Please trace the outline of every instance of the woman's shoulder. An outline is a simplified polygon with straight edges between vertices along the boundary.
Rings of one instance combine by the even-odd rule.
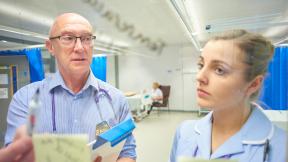
[[[176,134],[175,134],[177,139],[179,140],[183,140],[190,139],[192,137],[194,137],[195,133],[194,129],[195,125],[195,123],[198,121],[196,120],[186,120],[184,121],[178,125],[177,129],[176,130]]]
[[[204,131],[207,131],[207,129],[210,129],[211,121],[212,111],[205,116],[200,119],[190,120],[186,120],[184,121],[178,126],[177,131],[181,136],[188,136],[194,135],[192,136],[199,134]]]
[[[177,133],[182,137],[190,137],[196,133],[195,131],[195,127],[197,124],[198,122],[199,124],[199,120],[186,120],[184,121],[179,125],[177,129]]]
[[[286,131],[284,129],[280,128],[277,126],[273,124],[274,130],[273,137],[272,135],[271,141],[272,145],[274,143],[277,145],[282,143],[284,147],[285,145],[287,148],[286,144],[287,146],[287,139],[288,135]]]

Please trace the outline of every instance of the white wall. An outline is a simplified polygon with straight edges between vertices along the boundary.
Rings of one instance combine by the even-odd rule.
[[[195,73],[197,69],[196,63],[198,59],[198,53],[192,50],[194,48],[187,46],[171,46],[165,48],[162,55],[152,58],[140,56],[133,55],[119,56],[119,88],[123,91],[130,91],[139,92],[144,89],[151,89],[152,83],[156,81],[164,85],[171,85],[170,101],[170,109],[190,111],[194,109],[195,110],[197,109],[195,99]]]

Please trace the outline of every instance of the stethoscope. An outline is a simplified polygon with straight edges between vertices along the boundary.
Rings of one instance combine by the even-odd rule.
[[[115,120],[117,120],[116,112],[115,111],[114,107],[112,103],[112,99],[107,90],[104,89],[99,86],[98,90],[95,90],[94,93],[95,98],[96,106],[99,111],[98,111],[101,121],[104,121],[104,119],[100,108],[99,105],[100,98],[104,99],[105,98],[107,99],[110,106],[113,112]],[[54,88],[52,91],[52,122],[53,132],[56,132],[56,122],[55,115],[56,117],[55,99]]]
[[[268,162],[269,156],[270,147],[269,144],[269,138],[267,138],[264,143],[264,144],[263,160],[261,161],[265,162]],[[219,158],[221,159],[229,159],[231,158],[233,154],[227,154],[229,155],[225,155],[221,157]],[[198,145],[197,145],[193,153],[193,154],[194,159],[197,155],[198,149]],[[258,104],[259,103],[254,102],[252,104],[258,108],[262,110],[264,109]],[[271,131],[272,133],[273,135],[274,129],[273,125]],[[270,136],[272,136],[271,134],[270,132]]]

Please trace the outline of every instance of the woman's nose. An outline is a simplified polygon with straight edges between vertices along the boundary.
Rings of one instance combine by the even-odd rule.
[[[208,82],[207,73],[205,69],[203,68],[205,67],[201,68],[198,72],[196,76],[196,81],[200,84],[207,84]]]

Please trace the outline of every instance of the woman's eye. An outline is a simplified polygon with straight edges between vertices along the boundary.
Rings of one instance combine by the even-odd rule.
[[[201,63],[196,64],[198,65],[198,68],[199,70],[203,68],[203,64]]]
[[[225,74],[225,73],[224,69],[220,68],[216,68],[215,70],[216,74],[221,75]]]

